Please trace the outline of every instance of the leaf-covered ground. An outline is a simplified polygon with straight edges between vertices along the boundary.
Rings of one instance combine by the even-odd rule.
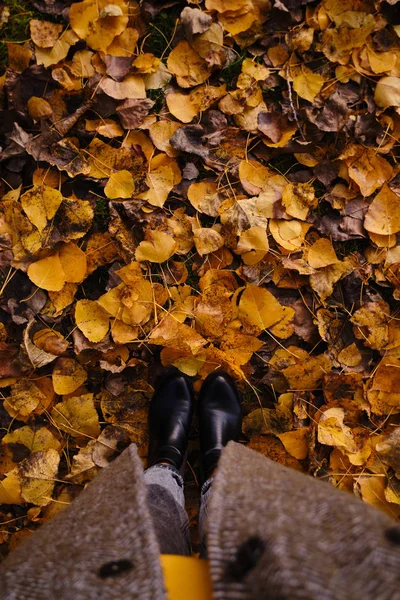
[[[8,0],[0,9],[1,34],[0,203],[0,387],[0,541],[3,554],[64,507],[132,441],[145,459],[147,448],[146,414],[155,381],[164,367],[172,365],[195,378],[196,389],[211,370],[224,368],[240,383],[244,400],[243,442],[272,459],[355,494],[396,518],[400,515],[400,261],[400,180],[397,156],[400,127],[400,13],[396,2],[349,0],[208,0],[190,3],[123,0],[34,0]],[[188,494],[191,519],[195,523],[198,486],[198,454],[195,425],[189,453]]]

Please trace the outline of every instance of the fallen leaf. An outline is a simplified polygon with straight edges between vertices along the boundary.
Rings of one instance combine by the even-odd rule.
[[[58,428],[75,437],[82,438],[97,438],[100,433],[100,427],[98,415],[95,409],[93,398],[93,394],[86,394],[78,396],[65,398],[62,402],[55,405],[52,411],[52,417]]]
[[[138,262],[147,260],[151,262],[160,263],[164,262],[170,258],[174,254],[176,247],[176,243],[173,238],[169,235],[160,231],[148,231],[147,235],[149,239],[141,242],[138,247],[135,253],[135,257]]]
[[[106,335],[109,329],[109,314],[96,302],[89,300],[79,300],[75,306],[75,320],[79,328],[85,336],[92,342],[100,342]]]
[[[59,358],[57,361],[53,370],[52,377],[53,384],[56,394],[64,395],[73,393],[76,390],[87,380],[87,374],[83,367],[72,358]]]

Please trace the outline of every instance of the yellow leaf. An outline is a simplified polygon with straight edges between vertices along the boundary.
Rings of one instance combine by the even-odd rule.
[[[224,239],[215,229],[209,228],[196,228],[193,232],[196,249],[199,255],[202,256],[216,251],[224,246]]]
[[[364,502],[373,506],[379,510],[385,513],[393,519],[397,519],[400,513],[400,507],[399,505],[388,502],[385,496],[386,477],[364,475],[357,478],[354,485],[359,494]]]
[[[87,374],[84,368],[77,362],[73,359],[69,358],[59,358],[56,363],[52,375],[53,387],[56,394],[64,395],[73,393],[76,390],[87,380]]]
[[[269,246],[267,234],[265,228],[258,226],[248,229],[241,233],[237,247],[235,252],[241,255],[245,264],[250,265],[256,264],[262,260],[269,250]]]
[[[87,50],[80,50],[75,52],[73,57],[72,62],[69,68],[72,74],[76,77],[83,77],[87,78],[92,76],[95,74],[95,70],[92,64],[94,53]]]
[[[210,74],[206,61],[199,56],[193,49],[186,40],[181,40],[170,53],[167,62],[167,66],[170,73],[176,76],[177,84],[181,87],[185,88],[192,87],[205,82],[208,78]]]
[[[213,217],[217,217],[219,213],[219,209],[222,203],[222,198],[218,193],[218,186],[215,182],[207,181],[203,181],[198,183],[192,183],[188,189],[187,195],[190,202],[198,211]]]
[[[293,88],[296,93],[302,98],[312,103],[321,90],[323,86],[325,81],[323,77],[317,73],[313,73],[312,71],[304,67],[303,66],[303,71],[293,78]]]
[[[73,242],[71,242],[62,245],[59,251],[59,257],[64,275],[65,281],[71,283],[80,283],[85,278],[87,267],[87,262],[85,253]]]
[[[394,234],[400,231],[400,197],[393,192],[386,183],[385,183],[380,191],[370,205],[365,216],[364,225],[365,229],[376,234],[385,235],[389,235]]]
[[[21,496],[26,502],[34,504],[38,506],[45,506],[50,503],[57,475],[60,458],[58,452],[54,449],[49,449],[42,452],[36,452],[19,464],[18,469],[21,487]]]
[[[186,325],[179,322],[171,316],[166,316],[160,323],[151,333],[149,338],[153,344],[160,345],[168,348],[172,348],[195,354],[205,345],[206,340],[193,329]]]
[[[29,279],[40,288],[51,291],[59,291],[63,288],[65,281],[65,276],[59,255],[57,252],[55,255],[47,257],[29,265],[27,272]]]
[[[305,236],[308,230],[312,225],[295,220],[288,221],[271,219],[269,223],[270,231],[276,242],[285,249],[292,252],[300,249],[304,241]]]
[[[284,445],[285,449],[290,455],[299,460],[303,460],[307,457],[308,453],[308,439],[309,429],[306,427],[299,429],[279,434],[277,436],[281,441]]]
[[[253,326],[262,331],[270,327],[282,319],[284,315],[282,307],[273,295],[269,291],[264,288],[258,287],[250,283],[241,295],[239,303],[239,317],[242,322],[247,325]]]
[[[41,378],[35,380],[21,379],[11,386],[11,395],[4,400],[4,409],[14,418],[26,422],[32,413],[41,414],[46,411],[53,401],[55,396],[52,384],[49,378]]]
[[[396,106],[394,107],[400,106],[400,77],[390,77],[382,77],[376,84],[374,100],[378,106],[386,108],[387,107]]]
[[[24,500],[21,495],[21,488],[20,481],[17,468],[7,474],[6,478],[0,481],[0,504],[23,504]]]
[[[380,188],[385,182],[392,177],[393,169],[389,162],[379,155],[374,148],[360,146],[352,144],[339,156],[347,163],[349,177],[356,182],[360,189],[362,195],[367,196],[371,195],[374,191]]]
[[[179,152],[172,147],[170,143],[170,139],[174,134],[182,125],[178,122],[165,120],[160,120],[149,127],[149,134],[151,139],[157,149],[167,154],[168,156],[173,157],[178,156]]]
[[[120,35],[125,29],[128,23],[129,18],[128,13],[128,5],[122,0],[113,0],[112,4],[109,0],[85,0],[82,2],[76,2],[71,5],[69,12],[69,18],[71,27],[80,38],[85,40],[89,47],[105,52],[111,44],[116,36]],[[114,13],[118,10],[118,14],[113,14],[107,9],[111,6]]]
[[[79,300],[75,306],[75,320],[78,327],[87,338],[92,342],[100,342],[106,335],[109,329],[109,314],[96,302],[89,300]]]
[[[66,398],[55,406],[52,411],[52,417],[59,428],[74,437],[86,437],[97,438],[100,433],[100,429],[99,418],[94,403],[93,394],[86,394],[79,396]]]
[[[167,366],[172,365],[179,369],[182,372],[191,377],[195,376],[204,364],[206,358],[199,358],[181,350],[176,350],[172,348],[163,348],[161,352],[160,357],[163,366]]]
[[[112,199],[123,198],[123,199],[131,197],[135,189],[135,185],[132,174],[128,171],[122,170],[111,174],[109,179],[105,187],[104,192],[107,198]]]
[[[20,444],[28,448],[31,453],[53,449],[59,451],[61,448],[61,444],[49,430],[45,427],[41,427],[38,429],[34,429],[29,426],[25,426],[5,435],[2,440],[2,444]]]
[[[66,57],[69,51],[71,46],[77,42],[79,38],[72,30],[65,30],[50,49],[48,48],[43,49],[37,46],[35,48],[36,61],[38,65],[43,64],[45,68],[58,63]]]
[[[151,262],[160,263],[164,262],[170,258],[174,254],[176,247],[176,242],[171,236],[163,232],[148,230],[146,236],[151,239],[141,242],[135,252],[135,257],[137,261],[143,261],[147,260]]]
[[[175,93],[170,93],[166,95],[166,103],[171,114],[180,121],[184,123],[190,123],[197,114],[201,111],[205,111],[222,97],[226,94],[226,86],[224,85],[217,87],[211,86],[204,84],[192,90],[189,94]]]
[[[312,185],[307,183],[288,183],[283,191],[282,198],[282,202],[285,207],[288,214],[293,217],[304,221],[307,218],[310,208],[316,208],[318,205],[318,200],[315,195],[314,189]]]
[[[71,283],[65,283],[61,290],[56,292],[49,291],[49,298],[51,302],[52,306],[50,311],[54,317],[62,313],[62,311],[74,301],[74,298],[78,288],[77,284]]]
[[[246,192],[253,195],[258,195],[267,185],[270,179],[276,175],[275,173],[268,168],[254,160],[241,161],[239,165],[239,175],[240,181]]]
[[[321,416],[318,423],[318,439],[319,443],[335,447],[346,450],[352,453],[356,452],[357,448],[351,428],[344,424],[345,413],[343,408],[333,407],[325,411]]]
[[[328,266],[339,262],[331,242],[328,238],[320,238],[310,247],[308,251],[308,255],[307,259],[310,266],[316,269]]]
[[[85,124],[86,131],[95,131],[101,135],[108,138],[113,138],[121,136],[124,134],[123,128],[117,123],[111,119],[98,119],[92,120],[86,119]]]
[[[102,89],[104,93],[113,98],[118,100],[140,98],[146,98],[146,92],[143,79],[138,75],[128,75],[121,81],[115,81],[109,77],[105,77],[100,81],[99,86]]]
[[[112,323],[111,328],[111,334],[114,342],[118,344],[124,344],[128,343],[137,339],[139,331],[138,327],[134,327],[127,325],[119,319],[115,319]]]
[[[169,194],[173,187],[175,178],[174,173],[170,165],[161,165],[149,172],[146,177],[146,183],[150,189],[142,194],[138,197],[148,201],[152,206],[162,207],[167,199]]]
[[[52,219],[56,213],[63,200],[62,194],[57,190],[42,184],[41,186],[35,186],[30,190],[24,193],[20,199],[24,211],[33,225],[35,225],[40,232],[47,226],[47,221]]]
[[[116,36],[112,42],[108,47],[106,51],[107,55],[118,57],[133,57],[136,44],[139,38],[139,32],[135,29],[131,27],[127,27],[122,33]]]

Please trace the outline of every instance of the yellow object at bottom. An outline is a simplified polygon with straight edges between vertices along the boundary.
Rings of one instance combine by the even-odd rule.
[[[209,572],[208,561],[197,558],[177,555],[161,555],[161,562],[163,570],[165,587],[166,587],[168,600],[212,600],[212,590]]]

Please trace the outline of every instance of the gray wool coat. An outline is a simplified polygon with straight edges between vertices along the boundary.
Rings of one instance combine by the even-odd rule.
[[[223,452],[214,483],[209,509],[210,522],[208,540],[210,568],[215,600],[246,600],[255,599],[284,600],[400,600],[400,528],[388,517],[346,493],[336,490],[329,485],[282,466],[232,441]],[[146,503],[146,491],[140,459],[133,444],[96,478],[70,506],[14,550],[2,565],[0,577],[0,599],[5,600],[160,600],[165,598],[158,546]],[[114,560],[131,567],[111,576],[106,565]]]

